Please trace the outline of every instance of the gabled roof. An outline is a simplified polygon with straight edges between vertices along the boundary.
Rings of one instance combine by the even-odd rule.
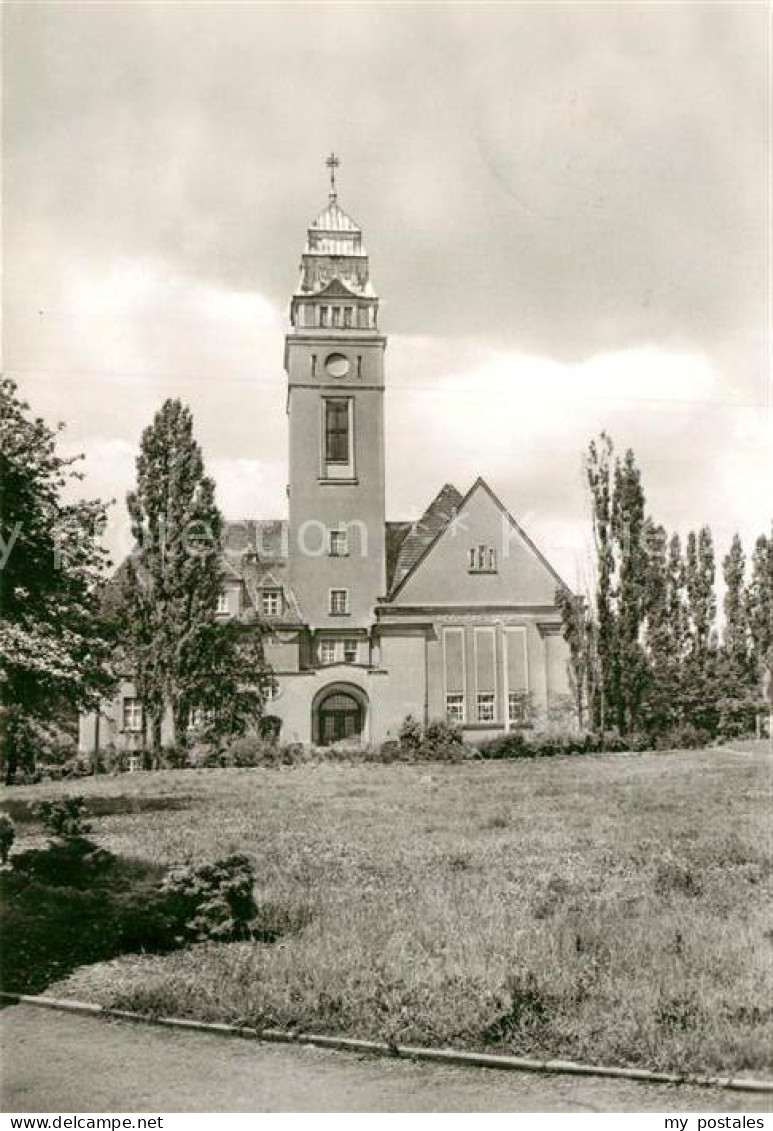
[[[304,620],[300,604],[288,581],[288,522],[280,519],[260,520],[243,519],[224,523],[222,538],[222,562],[224,575],[242,581],[256,613],[259,608],[259,590],[264,587],[281,587],[285,595],[287,610],[283,619],[295,623]]]
[[[402,541],[395,563],[394,573],[389,582],[389,590],[398,587],[413,569],[429,547],[450,522],[464,499],[455,486],[447,483],[443,486],[419,520],[413,524]]]
[[[523,541],[554,578],[557,585],[564,589],[569,588],[554,568],[532,541],[482,477],[478,477],[464,497],[451,484],[446,484],[425,513],[406,538],[401,547],[392,581],[388,588],[389,598],[394,597],[428,554],[455,516],[460,513],[477,490],[482,489],[487,493],[495,505],[516,530]]]

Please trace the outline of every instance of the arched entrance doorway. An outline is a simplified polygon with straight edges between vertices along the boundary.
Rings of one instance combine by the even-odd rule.
[[[326,746],[340,742],[357,740],[362,736],[365,728],[366,702],[364,695],[360,690],[348,685],[335,685],[321,692],[314,705],[313,730],[315,740],[319,745]]]

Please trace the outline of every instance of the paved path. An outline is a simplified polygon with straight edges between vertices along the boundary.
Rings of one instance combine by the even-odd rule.
[[[198,1033],[175,1032],[149,1026],[56,1012],[21,1004],[2,1010],[2,1108],[7,1112],[519,1112],[587,1111],[738,1112],[771,1111],[772,1096],[680,1087],[655,1086],[625,1081],[514,1073],[387,1060],[306,1047],[276,1045]]]

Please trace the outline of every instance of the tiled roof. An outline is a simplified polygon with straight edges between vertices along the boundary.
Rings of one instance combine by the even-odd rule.
[[[247,594],[255,610],[259,607],[259,590],[261,586],[281,586],[284,592],[287,607],[284,619],[296,623],[303,620],[303,616],[298,599],[288,582],[288,524],[286,520],[257,520],[246,519],[223,523],[223,552],[222,557],[225,573],[244,582]]]
[[[255,556],[261,561],[269,561],[273,562],[286,561],[288,554],[288,525],[286,520],[274,519],[262,520],[245,519],[224,522],[222,537],[224,555],[231,560]]]
[[[388,572],[390,593],[402,581],[440,531],[445,528],[454,516],[464,496],[451,484],[445,484],[419,520],[413,524],[401,540],[392,575]],[[396,526],[405,524],[388,524]]]
[[[413,526],[412,522],[405,521],[386,522],[386,535],[385,539],[386,549],[386,560],[387,592],[391,592],[397,562],[403,542]]]

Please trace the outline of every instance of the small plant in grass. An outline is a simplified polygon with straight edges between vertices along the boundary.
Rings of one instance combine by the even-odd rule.
[[[91,830],[91,823],[85,819],[86,808],[83,797],[75,796],[55,801],[43,801],[36,806],[35,813],[42,821],[46,828],[53,837],[62,840],[72,840],[84,838]]]
[[[481,1034],[487,1043],[513,1039],[544,1026],[555,1005],[551,997],[547,994],[531,970],[513,972],[506,980],[503,994],[508,1003],[507,1009]]]
[[[660,862],[655,878],[655,889],[658,894],[664,896],[674,893],[690,897],[702,895],[703,885],[692,868],[672,858],[666,858]]]
[[[235,854],[212,863],[199,866],[184,866],[171,870],[162,882],[161,891],[169,897],[170,908],[177,914],[191,936],[200,941],[208,939],[222,941],[242,940],[252,937],[258,911],[254,899],[255,872],[253,864],[246,856]]]
[[[0,814],[0,862],[3,866],[7,863],[10,850],[15,838],[15,827],[10,817],[5,814]]]

